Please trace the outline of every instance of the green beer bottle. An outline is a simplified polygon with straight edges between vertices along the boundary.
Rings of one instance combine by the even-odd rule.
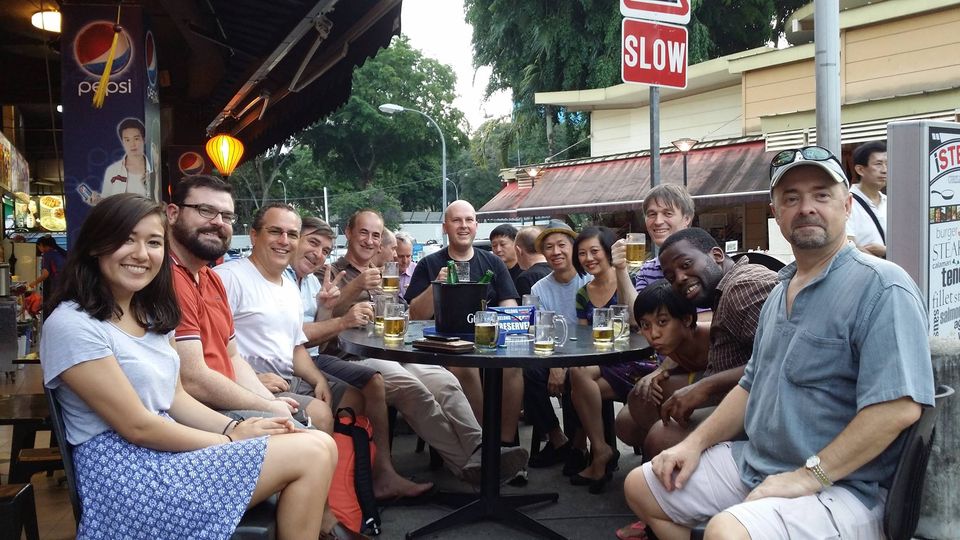
[[[455,264],[453,260],[448,260],[447,265],[448,274],[447,275],[447,284],[455,284],[459,283],[458,277]]]
[[[494,273],[493,271],[488,269],[484,274],[479,280],[478,283],[481,284],[486,284],[491,283],[492,279],[493,279]]]

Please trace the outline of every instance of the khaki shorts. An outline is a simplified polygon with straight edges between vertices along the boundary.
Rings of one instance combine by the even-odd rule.
[[[847,489],[837,486],[833,486],[813,495],[793,499],[781,498],[769,498],[743,503],[751,488],[742,483],[729,443],[721,443],[706,450],[701,457],[699,465],[682,490],[668,492],[653,473],[650,462],[641,465],[648,486],[662,509],[674,522],[689,527],[708,521],[712,516],[724,511],[733,515],[747,530],[751,538],[776,540],[860,538],[882,538],[883,503],[869,510]]]

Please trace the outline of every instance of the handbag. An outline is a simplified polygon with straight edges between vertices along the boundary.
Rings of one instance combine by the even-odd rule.
[[[340,523],[354,531],[375,537],[381,533],[381,520],[373,489],[372,463],[376,452],[376,447],[372,440],[372,425],[367,417],[355,414],[352,408],[339,408],[334,425],[334,439],[338,449],[339,457],[332,481],[328,497],[330,508]]]

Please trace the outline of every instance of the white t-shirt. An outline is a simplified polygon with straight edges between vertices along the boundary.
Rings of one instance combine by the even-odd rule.
[[[853,242],[858,246],[869,244],[877,244],[886,245],[881,237],[873,220],[861,204],[853,199],[851,214],[846,225],[846,235],[855,237]],[[850,187],[850,191],[864,200],[870,206],[877,218],[886,235],[887,226],[887,196],[881,192],[879,205],[875,205],[872,200],[861,191],[858,183]]]
[[[311,273],[305,276],[299,283],[299,292],[302,305],[304,322],[311,322],[315,321],[318,306],[317,301],[317,295],[321,291],[322,286],[317,276]],[[296,284],[297,280],[296,274],[292,267],[288,266],[284,273],[284,275]],[[312,356],[319,354],[319,346],[307,348],[307,352]]]
[[[542,308],[549,311],[554,311],[558,314],[563,315],[569,324],[578,324],[576,309],[576,294],[579,289],[594,279],[590,274],[583,276],[576,273],[568,283],[560,283],[552,272],[533,285],[531,293],[539,297]]]
[[[155,413],[169,410],[173,400],[180,363],[179,357],[171,344],[173,333],[163,334],[148,332],[142,337],[132,336],[108,321],[100,321],[79,310],[79,305],[71,301],[61,303],[44,323],[40,346],[45,386],[53,390],[62,407],[67,439],[72,445],[78,445],[112,428],[60,379],[60,374],[78,364],[111,356],[115,358],[145,407]]]
[[[302,329],[303,313],[299,290],[295,284],[286,277],[282,277],[282,286],[266,280],[248,258],[234,260],[218,266],[214,269],[222,279],[233,315],[238,353],[258,372],[273,372],[287,379],[293,378],[293,349],[307,341]]]
[[[125,166],[126,156],[108,166],[104,173],[104,177],[100,192],[102,198],[121,193],[134,193],[155,199],[157,198],[156,194],[152,193],[151,178],[153,170],[149,160],[145,159],[146,174],[140,175],[134,175],[128,172]]]

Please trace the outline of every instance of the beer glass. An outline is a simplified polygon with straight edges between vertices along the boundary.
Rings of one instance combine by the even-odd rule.
[[[382,283],[381,287],[384,292],[389,293],[397,293],[399,290],[399,283],[400,283],[398,262],[393,261],[389,261],[384,264],[382,275]]]
[[[566,321],[561,315],[557,315],[554,311],[546,311],[540,311],[537,317],[537,323],[534,330],[534,353],[540,355],[552,355],[556,346],[563,346],[567,340],[568,336],[568,329]]]
[[[626,237],[626,258],[629,266],[639,267],[646,258],[646,237],[644,233],[628,233]]]
[[[470,265],[469,261],[454,261],[458,282],[463,283],[470,282]]]
[[[611,307],[613,315],[613,328],[615,341],[624,340],[628,339],[630,334],[629,317],[629,306],[625,304],[616,304]]]
[[[499,336],[498,329],[498,313],[491,311],[477,311],[474,315],[474,340],[476,349],[483,351],[492,351],[496,350]]]
[[[405,334],[407,329],[408,315],[406,304],[391,302],[387,302],[384,308],[384,315],[383,332],[385,340],[403,340]]]
[[[592,330],[594,343],[598,345],[611,345],[614,339],[613,316],[613,312],[612,308],[595,308],[593,311],[593,321]]]
[[[384,324],[384,314],[387,303],[398,303],[394,294],[375,294],[372,298],[374,307],[375,317],[374,321],[376,333],[382,333]]]

